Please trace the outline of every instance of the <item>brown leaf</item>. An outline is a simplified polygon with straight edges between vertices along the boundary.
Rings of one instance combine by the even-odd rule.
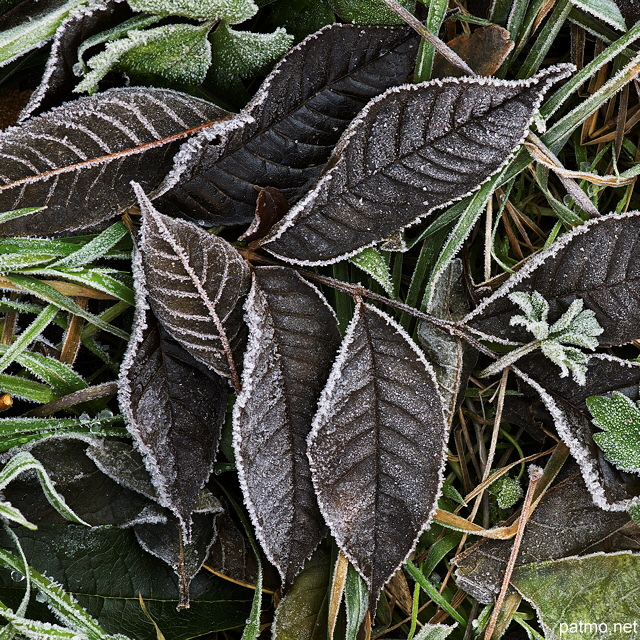
[[[446,44],[457,53],[479,76],[492,76],[498,69],[514,47],[514,43],[510,38],[509,31],[496,25],[491,25],[478,28],[471,34],[461,34]],[[441,56],[436,54],[433,65],[432,78],[459,77],[465,75],[464,71],[452,65]]]

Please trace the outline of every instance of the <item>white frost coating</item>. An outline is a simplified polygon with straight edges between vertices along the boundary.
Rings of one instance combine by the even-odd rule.
[[[617,4],[612,0],[570,0],[573,5],[594,16],[621,31],[626,31],[627,27],[624,19]]]
[[[621,220],[640,216],[640,211],[631,211],[621,214],[613,213],[597,218],[592,219],[563,235],[547,249],[529,259],[524,266],[493,294],[487,298],[461,321],[469,330],[485,339],[487,339],[505,344],[512,345],[516,343],[504,339],[498,336],[491,336],[468,325],[475,318],[483,315],[487,307],[495,301],[506,296],[517,287],[520,283],[549,259],[553,257],[576,237],[587,232],[594,226],[611,219]]]
[[[567,446],[580,468],[583,478],[595,504],[601,509],[609,511],[626,511],[632,506],[640,503],[640,496],[633,498],[616,502],[609,502],[605,493],[602,477],[589,450],[573,437],[572,430],[564,413],[551,396],[540,384],[516,367],[512,366],[513,372],[538,392],[545,406],[553,418],[556,429],[562,440]],[[597,354],[590,356],[589,361],[596,359],[608,360],[630,368],[634,367],[634,363],[604,354]]]
[[[369,101],[344,132],[329,159],[328,164],[335,163],[329,170],[320,177],[313,188],[299,201],[291,209],[263,240],[258,244],[279,258],[289,263],[312,266],[324,266],[350,257],[379,242],[382,238],[378,238],[355,249],[344,253],[337,257],[326,260],[303,260],[286,257],[269,248],[269,244],[280,238],[286,230],[294,225],[307,207],[311,208],[315,199],[325,185],[331,182],[333,176],[341,167],[342,153],[365,122],[370,112],[377,104],[393,94],[416,91],[432,86],[443,87],[447,85],[468,84],[502,87],[511,87],[518,86],[526,88],[541,83],[541,89],[523,134],[511,153],[507,155],[503,163],[490,175],[469,191],[421,213],[405,227],[413,226],[435,211],[462,199],[475,192],[509,163],[526,137],[528,129],[538,109],[549,84],[569,76],[577,68],[571,64],[562,64],[549,67],[529,79],[519,80],[503,80],[486,77],[468,77],[438,79],[416,84],[406,84],[393,87]]]
[[[312,423],[312,427],[307,440],[308,455],[312,477],[321,512],[340,548],[370,588],[372,583],[365,575],[359,562],[345,547],[345,541],[335,527],[330,514],[321,498],[321,489],[317,481],[317,468],[309,452],[312,445],[317,438],[324,424],[330,420],[334,408],[333,396],[343,377],[343,370],[350,356],[350,348],[354,340],[355,331],[361,316],[363,307],[379,316],[390,326],[391,330],[397,332],[416,355],[418,360],[423,366],[435,390],[439,389],[434,369],[421,351],[402,327],[391,317],[375,307],[360,301],[356,306],[354,315],[347,329],[326,385],[319,399],[317,412]],[[415,548],[421,535],[428,527],[437,508],[437,499],[444,481],[444,471],[446,460],[446,448],[449,430],[444,428],[440,443],[433,442],[434,446],[439,445],[441,453],[437,477],[437,489],[436,498],[421,526],[417,532],[407,553],[385,579],[385,584],[407,560]],[[447,424],[445,413],[441,402],[440,409],[442,424]]]

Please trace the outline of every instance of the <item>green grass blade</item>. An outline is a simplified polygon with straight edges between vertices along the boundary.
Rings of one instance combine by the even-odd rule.
[[[428,308],[432,300],[439,277],[451,260],[457,255],[485,208],[488,199],[500,183],[502,179],[502,171],[484,183],[480,189],[472,198],[463,214],[459,219],[441,251],[437,261],[432,271],[422,302],[421,309],[424,310]]]
[[[624,35],[613,43],[564,83],[561,88],[552,95],[540,109],[540,114],[545,120],[552,116],[562,104],[581,87],[583,83],[592,77],[606,64],[617,57],[623,55],[623,53],[628,46],[640,37],[640,21]]]
[[[467,624],[466,620],[460,615],[438,591],[416,566],[409,560],[405,563],[405,567],[411,575],[426,593],[439,607],[443,609],[465,628]]]
[[[14,274],[8,277],[9,280],[37,296],[63,309],[83,318],[100,329],[108,332],[127,341],[130,338],[128,333],[106,322],[99,317],[92,314],[83,309],[74,302],[71,298],[60,293],[48,284],[30,276],[18,274]]]
[[[573,131],[582,124],[584,120],[612,97],[626,84],[634,79],[640,71],[640,54],[637,54],[629,63],[599,89],[562,118],[555,124],[541,137],[544,143],[555,153],[559,151]]]
[[[50,304],[45,308],[5,351],[0,358],[0,372],[4,371],[16,358],[19,354],[26,350],[31,343],[39,336],[53,319],[58,312],[58,308],[54,305]]]
[[[368,592],[366,584],[350,563],[348,567],[344,594],[346,610],[346,640],[356,640],[361,625],[368,610]]]
[[[33,213],[44,210],[47,207],[29,207],[0,213],[0,223],[4,222]],[[0,35],[0,48],[1,46],[1,41],[4,36]],[[0,64],[1,67],[1,61]]]
[[[122,222],[118,221],[106,229],[92,240],[73,253],[55,262],[51,267],[54,268],[75,268],[84,266],[102,257],[123,238],[128,235],[128,231]]]
[[[572,8],[572,3],[568,0],[561,0],[555,6],[550,16],[542,29],[538,35],[522,66],[515,77],[521,79],[528,78],[536,73],[553,45],[560,30],[563,26]]]
[[[29,452],[23,451],[12,457],[0,473],[0,492],[10,482],[23,472],[35,469],[45,496],[51,505],[66,519],[77,524],[91,526],[78,516],[67,504],[63,496],[57,492],[53,482],[40,462],[35,458]]]
[[[25,570],[18,558],[7,551],[0,549],[0,565],[12,571],[16,571],[24,575],[28,574],[34,586],[45,598],[52,611],[61,622],[71,628],[72,632],[84,634],[89,640],[102,640],[108,635],[91,615],[87,613],[75,600],[71,595],[67,593],[58,585],[30,567]],[[67,637],[65,636],[52,636],[56,637]],[[71,634],[70,638],[75,637]]]
[[[36,530],[37,526],[27,520],[20,511],[7,502],[0,502],[0,519],[4,518],[4,519],[18,524],[32,530]]]
[[[45,404],[57,399],[58,394],[46,385],[20,377],[4,374],[0,374],[0,392],[9,394],[14,397],[34,402]]]
[[[431,75],[435,51],[432,45],[422,38],[419,46],[414,76],[415,83],[431,79]],[[448,8],[448,0],[431,0],[429,3],[428,14],[425,26],[432,34],[438,34]]]

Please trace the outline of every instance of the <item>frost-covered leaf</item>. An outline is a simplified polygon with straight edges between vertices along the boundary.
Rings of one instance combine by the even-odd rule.
[[[414,640],[444,640],[449,637],[449,636],[456,627],[457,623],[453,625],[431,624],[427,624],[422,627],[418,633],[414,636]]]
[[[291,203],[303,194],[308,184],[317,178],[341,134],[349,123],[369,100],[389,87],[404,81],[413,68],[417,39],[408,29],[380,27],[356,27],[348,25],[332,25],[309,37],[287,54],[267,78],[253,100],[238,117],[207,129],[185,146],[177,156],[174,168],[163,186],[165,193],[157,203],[161,211],[188,217],[211,225],[249,223],[253,218],[258,191],[254,187],[270,186],[279,189]]]
[[[127,37],[107,43],[105,50],[86,61],[90,70],[75,88],[75,92],[87,92],[93,95],[98,89],[98,84],[110,70],[123,71],[139,84],[176,84],[197,85],[203,82],[211,62],[211,46],[207,37],[211,25],[170,24],[146,30],[129,30]]]
[[[547,491],[528,521],[515,566],[569,556],[582,555],[604,550],[640,549],[640,527],[636,526],[625,512],[606,512],[595,505],[575,464],[569,464],[561,473],[561,479]],[[483,603],[493,603],[501,588],[504,574],[514,540],[490,540],[484,539],[468,547],[455,560],[458,586]]]
[[[272,33],[258,33],[233,29],[224,22],[211,34],[212,58],[214,66],[212,71],[217,81],[223,85],[237,76],[241,78],[250,78],[261,71],[267,70],[283,55],[288,51],[293,43],[293,37],[280,27]]]
[[[567,76],[572,68],[566,65],[547,69],[529,80],[509,81],[467,77],[394,87],[369,103],[345,131],[329,162],[329,167],[308,194],[295,205],[264,243],[266,249],[285,260],[301,264],[327,264],[347,257],[421,219],[434,210],[471,193],[506,163],[523,139],[544,94],[550,85]]]
[[[500,341],[529,342],[530,335],[522,323],[510,324],[511,318],[519,313],[520,307],[509,294],[536,291],[549,302],[549,318],[555,322],[577,298],[582,299],[586,308],[594,311],[596,320],[605,331],[599,336],[600,345],[607,346],[627,343],[640,336],[637,319],[640,315],[640,211],[621,214],[611,214],[589,221],[561,237],[549,248],[530,259],[522,269],[464,319],[469,326]]]
[[[351,262],[370,276],[381,286],[390,297],[393,297],[393,283],[386,259],[375,248],[368,248],[350,258]]]
[[[325,26],[336,22],[336,17],[331,8],[330,0],[287,0],[287,2],[279,2],[272,6],[269,18],[269,25],[279,25],[284,26],[288,33],[293,34],[296,42],[300,41],[308,35],[317,31]]]
[[[143,270],[137,265],[138,287],[137,311],[132,337],[120,371],[119,400],[127,421],[127,427],[143,457],[161,504],[169,508],[181,522],[186,540],[190,538],[191,515],[199,491],[208,480],[213,468],[226,408],[227,385],[223,379],[194,358],[164,331],[147,305]]]
[[[242,304],[251,286],[249,268],[238,252],[226,241],[208,233],[188,222],[172,219],[156,211],[140,187],[135,186],[143,216],[140,246],[141,261],[134,272],[139,280],[143,279],[148,295],[148,303],[163,327],[196,358],[219,373],[231,377],[235,386],[239,389],[238,366],[246,338],[246,327],[242,320]]]
[[[370,586],[370,605],[376,604],[381,589],[411,552],[420,534],[428,523],[439,493],[442,477],[447,427],[434,373],[424,356],[396,322],[379,310],[366,304],[359,303],[322,396],[308,443],[313,480],[321,510],[339,546]]]
[[[593,435],[593,439],[604,452],[606,458],[619,469],[635,473],[640,473],[640,405],[619,392],[614,392],[611,398],[599,396],[594,396],[587,398],[587,405],[593,417],[593,423],[604,431]]]
[[[379,0],[331,0],[331,5],[336,14],[345,21],[360,24],[395,25],[402,24],[402,19],[394,12],[387,7]],[[401,5],[411,12],[415,10],[416,4],[416,0],[398,0]]]
[[[640,4],[635,0],[616,0],[616,3],[625,20],[626,24],[630,28],[634,26],[640,19]]]
[[[420,343],[435,371],[447,421],[450,423],[464,396],[467,386],[469,376],[477,361],[477,351],[448,333],[429,323],[421,321],[418,326],[418,336]],[[447,266],[440,277],[436,291],[427,310],[431,315],[448,320],[460,320],[469,311],[469,305],[462,281],[462,262],[456,259]]]
[[[33,49],[43,46],[54,34],[64,20],[75,8],[87,4],[88,0],[42,0],[38,2],[21,3],[20,10],[9,12],[9,16],[3,16],[0,32],[0,67],[5,65],[21,55]]]
[[[507,30],[497,25],[493,24],[475,29],[471,34],[463,33],[447,43],[448,47],[457,53],[478,75],[491,76],[496,72],[515,45]],[[436,53],[433,64],[431,78],[459,77],[464,75],[464,71],[450,63]]]
[[[244,624],[250,606],[251,592],[244,588],[200,572],[191,583],[191,607],[176,614],[178,599],[177,579],[169,566],[141,549],[132,531],[111,527],[86,528],[73,525],[45,525],[27,535],[21,531],[16,532],[31,566],[57,582],[66,590],[72,592],[82,607],[88,611],[108,633],[120,633],[136,640],[157,640],[157,634],[153,624],[141,609],[139,595],[143,598],[149,613],[169,640],[186,640],[208,635],[216,631],[238,627]],[[12,580],[8,571],[0,571],[0,600],[4,602],[15,600],[16,583]],[[6,534],[0,534],[0,547],[12,550],[13,544]]]
[[[635,637],[638,632],[638,612],[640,608],[640,592],[637,587],[640,580],[640,555],[627,552],[613,553],[597,553],[586,557],[561,559],[535,563],[520,567],[514,573],[512,581],[518,590],[536,608],[546,639],[581,640],[625,639]]]
[[[195,19],[206,20],[222,19],[231,24],[236,24],[247,20],[257,12],[258,8],[252,0],[128,0],[129,5],[135,10],[155,14],[177,15]]]
[[[68,506],[85,521],[94,526],[108,525],[125,527],[144,522],[163,522],[166,518],[166,512],[153,501],[136,492],[118,484],[101,472],[86,454],[87,442],[73,439],[62,439],[58,437],[40,441],[30,447],[30,452],[42,465],[54,482],[58,492],[63,495]],[[15,480],[4,489],[5,496],[27,519],[40,527],[46,524],[65,522],[43,496],[42,489],[35,478]]]
[[[0,223],[0,236],[69,234],[82,229],[90,229],[116,216],[136,201],[128,182],[135,178],[146,190],[153,190],[162,181],[180,144],[205,124],[224,116],[226,112],[207,102],[174,91],[148,88],[122,88],[105,92],[93,97],[82,98],[0,133],[0,211],[29,207],[46,206],[44,210]]]
[[[605,458],[604,454],[594,441],[594,434],[599,432],[592,422],[586,403],[588,397],[596,395],[608,395],[615,391],[622,393],[634,401],[639,400],[640,364],[603,354],[589,356],[584,386],[579,386],[570,378],[561,378],[554,366],[550,368],[543,357],[531,355],[520,361],[514,370],[519,377],[539,394],[548,413],[543,419],[548,428],[555,428],[580,466],[586,483],[598,507],[609,510],[625,510],[640,499],[640,478],[635,474],[626,473],[617,469]]]
[[[624,18],[618,5],[615,0],[571,0],[573,5],[595,16],[604,22],[623,32],[627,30]]]
[[[318,549],[308,561],[285,596],[278,605],[273,625],[272,640],[327,640],[327,622],[331,569],[331,558],[325,549]]]
[[[249,340],[245,356],[242,389],[234,409],[234,440],[235,456],[245,501],[258,537],[268,558],[280,571],[284,583],[290,583],[325,534],[325,526],[317,505],[306,453],[306,441],[320,396],[340,342],[337,319],[321,293],[291,269],[284,267],[267,267],[255,269],[253,287],[246,304]]]
[[[19,120],[23,121],[34,115],[38,115],[72,98],[72,91],[78,79],[72,69],[78,61],[78,48],[85,40],[98,33],[107,29],[131,16],[132,12],[124,0],[98,0],[75,10],[68,16],[56,31],[45,70],[39,85],[30,96],[29,101],[20,114]]]
[[[503,475],[490,485],[487,491],[496,497],[498,507],[501,509],[509,509],[521,499],[523,495],[522,487],[518,479],[507,475]]]
[[[166,523],[155,523],[136,525],[134,529],[138,541],[144,550],[159,558],[173,569],[178,577],[180,594],[180,607],[189,607],[189,585],[201,568],[217,535],[216,524],[217,512],[204,514],[194,514],[189,542],[185,542],[183,535],[182,525],[175,517],[170,517]]]

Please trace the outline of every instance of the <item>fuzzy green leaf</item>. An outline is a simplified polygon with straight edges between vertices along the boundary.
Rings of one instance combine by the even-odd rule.
[[[402,24],[403,22],[401,18],[387,7],[379,0],[332,0],[332,8],[344,21],[361,24],[391,25]],[[400,0],[400,4],[413,13],[416,6],[415,0]]]
[[[252,0],[128,0],[129,5],[135,10],[149,13],[182,16],[190,18],[205,20],[222,19],[231,24],[236,24],[251,18],[259,9]]]
[[[249,78],[273,65],[293,45],[293,36],[286,33],[283,28],[278,28],[272,33],[258,33],[234,30],[223,22],[210,37],[214,70],[220,81],[230,81],[236,75],[242,78]]]
[[[98,83],[110,70],[120,70],[141,81],[152,80],[157,83],[181,83],[195,85],[200,84],[204,79],[211,62],[211,46],[207,39],[209,25],[170,24],[147,30],[133,30],[128,33],[128,37],[109,43],[104,51],[89,59],[87,64],[91,69],[73,91],[95,93],[98,89]]]
[[[640,407],[626,396],[618,392],[613,392],[612,397],[594,396],[587,398],[587,405],[593,417],[593,423],[604,431],[593,435],[593,439],[604,452],[606,459],[621,470],[640,473]]]
[[[393,284],[389,268],[385,259],[375,248],[366,248],[360,253],[350,258],[350,261],[374,279],[385,291],[391,297],[393,297]]]

